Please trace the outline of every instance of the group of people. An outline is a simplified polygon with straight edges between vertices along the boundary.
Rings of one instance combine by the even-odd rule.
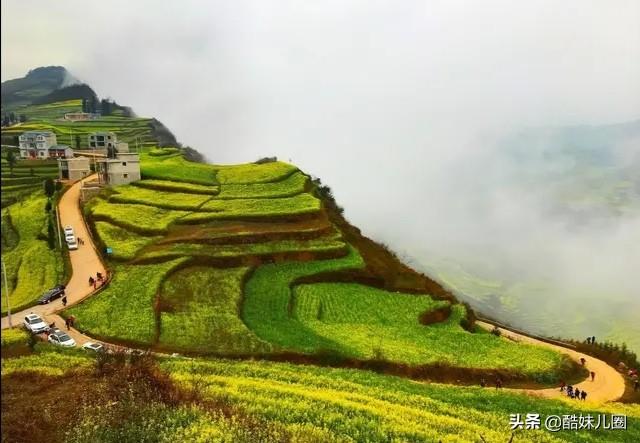
[[[572,385],[568,385],[567,387],[563,381],[560,388],[561,393],[562,392],[566,392],[566,394],[569,398],[581,400],[586,400],[588,394],[585,390],[581,390],[576,387],[575,390]]]
[[[587,337],[587,339],[585,340],[587,344],[592,344],[592,345],[596,343],[596,337],[594,336],[590,336],[592,337]]]
[[[503,383],[500,377],[497,377],[495,380],[495,388],[498,389],[499,389],[503,387]],[[480,381],[480,386],[483,387],[483,388],[487,386],[487,383],[485,379],[483,377]]]
[[[96,278],[94,279],[93,275],[89,277],[89,284],[91,287],[92,285],[94,290],[98,288],[98,284],[99,282],[101,287],[102,286],[106,280],[106,279],[105,275],[104,277],[101,272],[97,272],[96,274]]]

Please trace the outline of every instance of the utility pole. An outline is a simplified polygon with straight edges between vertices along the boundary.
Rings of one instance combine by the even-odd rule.
[[[11,315],[9,297],[9,290],[8,286],[6,269],[5,262],[6,261],[2,260],[2,271],[4,278],[6,301],[7,308],[8,322],[10,329],[12,326]]]

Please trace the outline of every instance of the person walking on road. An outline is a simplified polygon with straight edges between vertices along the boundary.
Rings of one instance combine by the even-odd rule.
[[[581,357],[580,360],[582,366],[585,366],[586,360],[584,357]]]
[[[581,393],[581,400],[584,401],[586,400],[587,395],[586,391],[583,390]]]
[[[577,387],[574,392],[574,398],[579,399],[580,399],[580,396],[581,392]]]
[[[89,286],[93,286],[95,281],[92,275],[91,277],[90,275],[89,280]]]
[[[560,385],[560,392],[564,392],[566,385],[565,381],[563,380],[561,380]]]
[[[66,318],[65,321],[65,325],[68,331],[70,328],[70,318]]]
[[[594,371],[591,371],[590,374],[592,383],[593,382],[595,378],[595,374],[596,375]]]
[[[67,303],[67,299],[66,296],[67,295],[63,296],[61,300],[64,308],[65,306],[66,308]]]

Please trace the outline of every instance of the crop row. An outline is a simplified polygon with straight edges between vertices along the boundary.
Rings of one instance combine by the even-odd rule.
[[[219,269],[195,266],[179,270],[171,275],[164,283],[161,293],[161,316],[159,342],[160,346],[174,349],[207,353],[244,353],[269,351],[271,346],[257,337],[240,319],[238,312],[242,297],[242,283],[250,268]]]
[[[140,157],[141,161],[141,171],[143,178],[170,181],[191,183],[205,185],[216,185],[216,170],[212,165],[189,162],[180,155],[162,156],[158,157],[149,155],[149,153],[142,153]]]
[[[232,184],[222,184],[218,198],[223,199],[250,198],[272,198],[293,196],[304,192],[308,177],[300,171],[296,171],[284,179],[279,181],[264,183]]]
[[[186,386],[196,387],[206,400],[224,400],[261,418],[287,426],[305,423],[305,433],[322,441],[361,441],[376,442],[399,441],[442,441],[461,442],[480,441],[480,434],[485,441],[508,441],[512,435],[509,419],[510,414],[540,413],[543,419],[550,415],[617,413],[628,414],[627,431],[588,430],[551,432],[544,429],[521,431],[516,438],[539,442],[576,441],[634,441],[640,434],[640,408],[605,408],[596,411],[591,405],[534,398],[519,394],[477,387],[457,387],[448,385],[417,383],[408,380],[356,370],[322,368],[261,361],[233,362],[220,360],[202,361],[188,361],[172,359],[164,361],[162,365],[177,381]]]
[[[93,335],[112,340],[148,344],[154,343],[156,329],[156,317],[153,308],[156,296],[166,275],[174,268],[184,262],[184,258],[160,264],[140,266],[121,265],[114,268],[114,277],[109,286],[99,294],[89,298],[82,303],[70,308],[67,312],[76,316],[78,320],[76,324],[78,329],[82,331],[89,331]]]
[[[382,358],[399,363],[426,364],[438,362],[460,367],[515,370],[543,381],[553,381],[564,361],[560,354],[543,348],[515,344],[486,333],[469,333],[458,324],[466,312],[460,304],[455,306],[452,314],[447,321],[426,326],[419,323],[419,314],[441,305],[426,297],[389,293],[364,286],[344,283],[304,285],[295,290],[295,299],[291,293],[291,286],[301,277],[334,270],[356,268],[361,262],[355,252],[343,259],[299,263],[295,262],[265,265],[258,268],[245,287],[244,320],[259,337],[281,347],[301,352],[314,352],[330,350],[348,357],[365,358]]]
[[[202,185],[190,183],[161,180],[148,179],[142,180],[133,183],[133,185],[144,188],[162,191],[197,194],[214,195],[219,194],[219,187],[210,185]]]
[[[136,186],[127,185],[114,188],[115,193],[109,197],[109,202],[122,203],[128,203],[145,205],[167,209],[176,210],[191,211],[197,210],[206,202],[213,197],[209,195],[205,195],[189,193],[168,192],[143,188]]]
[[[364,263],[357,251],[351,249],[349,254],[344,258],[303,262],[287,262],[279,264],[269,264],[258,267],[245,286],[245,298],[242,311],[242,316],[246,324],[261,338],[276,345],[295,350],[300,350],[304,352],[314,352],[321,348],[336,349],[339,345],[310,332],[303,324],[289,315],[289,308],[291,300],[290,284],[298,278],[323,272],[364,267]]]
[[[259,164],[253,163],[234,165],[212,165],[217,171],[217,179],[222,184],[243,184],[276,182],[284,179],[299,170],[298,168],[290,164],[281,162],[271,162]]]
[[[124,424],[109,413],[116,405],[105,408],[88,408],[82,411],[82,422],[75,424],[67,435],[74,441],[138,441],[152,434],[155,441],[295,441],[334,442],[445,441],[450,442],[497,441],[564,442],[636,442],[640,434],[640,406],[618,404],[595,406],[587,402],[566,402],[533,397],[502,390],[423,383],[357,370],[324,368],[263,361],[247,361],[165,358],[160,361],[160,368],[182,387],[196,390],[208,408],[201,408],[199,401],[187,408],[176,406],[168,408],[157,404],[141,405]],[[51,375],[69,374],[71,370],[90,367],[94,360],[85,354],[43,345],[32,355],[3,360],[2,377],[21,371],[25,377],[34,372]],[[538,413],[543,420],[548,416],[626,415],[626,430],[585,429],[549,431],[544,428],[512,431],[508,417],[513,413],[525,417],[527,413]],[[215,414],[215,405],[224,405],[226,414]],[[240,420],[235,414],[241,412]]]
[[[112,254],[110,257],[117,260],[129,260],[133,259],[138,251],[159,238],[160,237],[148,237],[135,234],[122,228],[103,221],[94,222],[96,231],[103,246],[111,248]]]
[[[160,259],[167,260],[186,256],[190,257],[217,258],[227,258],[247,256],[255,256],[303,252],[312,252],[339,253],[345,250],[346,245],[336,237],[322,237],[317,239],[305,240],[276,240],[257,243],[212,245],[196,243],[172,243],[160,246],[153,246],[144,251],[137,261],[142,262],[149,260],[156,260]]]
[[[191,224],[212,221],[217,219],[271,217],[282,217],[316,213],[320,210],[321,204],[320,200],[306,192],[292,197],[288,197],[269,199],[248,199],[222,200],[212,199],[203,204],[199,209],[199,212],[194,212],[183,218],[180,222]]]
[[[154,235],[166,233],[169,226],[179,218],[185,216],[189,212],[170,210],[150,206],[135,204],[121,204],[109,203],[102,199],[94,199],[89,206],[89,211],[93,219],[97,221],[106,221],[113,224],[138,234],[147,235]]]

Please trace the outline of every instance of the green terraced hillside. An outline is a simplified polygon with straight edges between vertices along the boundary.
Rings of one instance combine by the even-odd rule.
[[[438,364],[462,368],[505,371],[518,377],[545,382],[555,381],[570,368],[564,358],[552,351],[516,344],[480,331],[470,332],[463,327],[468,321],[466,308],[447,296],[416,287],[378,289],[382,277],[371,275],[373,266],[392,266],[390,259],[372,255],[371,247],[359,246],[348,239],[354,238],[315,182],[293,165],[281,162],[235,165],[198,164],[186,161],[177,149],[150,149],[141,154],[142,181],[108,189],[85,205],[85,212],[101,249],[111,248],[108,258],[115,278],[106,290],[67,311],[76,317],[78,328],[91,335],[113,341],[161,350],[214,355],[319,356],[330,354],[342,359],[383,360],[395,364],[423,365]],[[434,321],[422,320],[441,312]]]

